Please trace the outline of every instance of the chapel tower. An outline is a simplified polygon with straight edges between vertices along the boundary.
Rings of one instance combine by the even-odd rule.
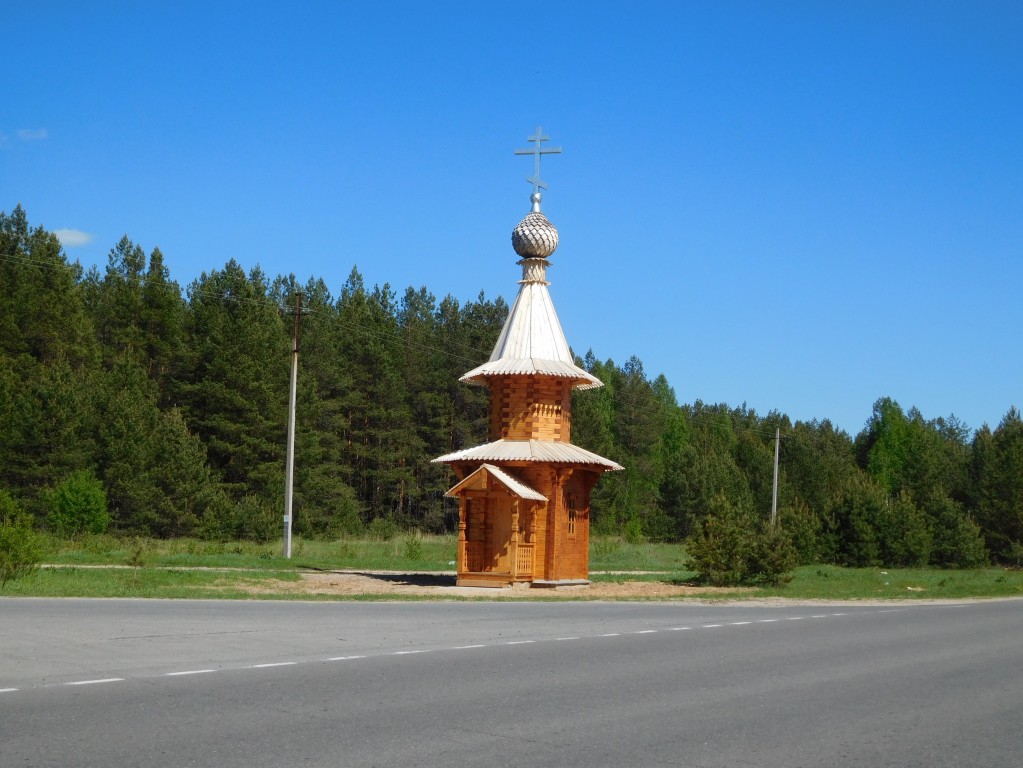
[[[512,244],[522,268],[519,292],[488,362],[462,375],[461,381],[490,388],[489,442],[435,458],[434,462],[450,464],[459,482],[445,494],[459,499],[457,583],[463,586],[502,586],[516,582],[530,582],[537,586],[585,582],[588,578],[588,552],[591,490],[603,472],[622,469],[618,464],[570,443],[572,390],[602,387],[599,380],[575,364],[549,294],[546,272],[558,243],[558,231],[540,210],[541,190],[548,187],[540,179],[540,155],[562,151],[541,146],[548,139],[539,128],[529,140],[536,143],[534,149],[515,152],[535,155],[535,175],[527,179],[533,186],[532,209],[512,231]]]

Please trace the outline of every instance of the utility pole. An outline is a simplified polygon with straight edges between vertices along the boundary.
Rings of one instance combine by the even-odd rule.
[[[302,312],[302,291],[296,290],[294,297],[294,319],[293,346],[291,360],[291,366],[286,474],[283,556],[290,559],[292,548],[293,488],[294,480],[295,436],[298,360],[300,331],[300,320]]]
[[[779,462],[780,434],[780,427],[776,427],[774,459],[773,482],[772,503],[771,516],[771,524],[772,528],[776,525],[777,511],[778,478]]]

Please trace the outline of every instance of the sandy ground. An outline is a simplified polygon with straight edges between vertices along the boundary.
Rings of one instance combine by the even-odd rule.
[[[608,582],[541,588],[531,588],[527,585],[499,588],[456,587],[454,573],[366,572],[347,571],[304,572],[299,582],[255,580],[247,584],[232,584],[257,594],[269,592],[299,596],[304,595],[398,595],[440,597],[475,597],[485,599],[579,599],[710,598],[727,593],[731,596],[747,591],[740,588],[727,589],[656,582],[634,581]]]

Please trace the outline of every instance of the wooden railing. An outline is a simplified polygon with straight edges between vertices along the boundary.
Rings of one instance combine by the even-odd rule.
[[[485,558],[485,542],[473,541],[465,541],[462,561],[464,570],[468,572],[481,572],[484,570]]]
[[[531,577],[533,574],[534,544],[518,542],[516,551],[515,576],[519,578],[524,577]]]

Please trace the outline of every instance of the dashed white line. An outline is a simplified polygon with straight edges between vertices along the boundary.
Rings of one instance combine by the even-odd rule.
[[[718,623],[701,624],[699,628],[718,628],[726,626],[741,626],[757,623],[773,623],[781,621],[798,621],[807,618],[818,619],[822,618],[848,616],[846,613],[835,612],[830,614],[816,614],[809,616],[795,616],[731,622],[726,624]],[[63,686],[78,686],[122,682],[126,678],[113,677],[65,682]],[[216,669],[196,669],[163,673],[163,677],[174,677],[207,674],[219,671]],[[240,667],[244,669],[260,669],[299,665],[299,660],[256,664]],[[636,630],[625,634],[653,634],[662,631],[685,631],[693,628],[689,626],[675,626],[662,629],[652,629]],[[396,656],[429,653],[433,649],[414,649],[410,650],[393,651],[386,655]],[[327,661],[342,661],[364,659],[367,655],[347,655],[326,658]],[[453,646],[448,650],[464,650],[491,647],[487,644],[470,644],[459,646]],[[504,641],[504,645],[532,644],[539,641],[534,639]],[[551,639],[558,641],[580,640],[583,636],[563,636]],[[622,632],[607,632],[595,637],[620,637]],[[20,688],[0,688],[0,694],[18,692]],[[878,610],[877,613],[890,613],[904,611],[904,608]]]

